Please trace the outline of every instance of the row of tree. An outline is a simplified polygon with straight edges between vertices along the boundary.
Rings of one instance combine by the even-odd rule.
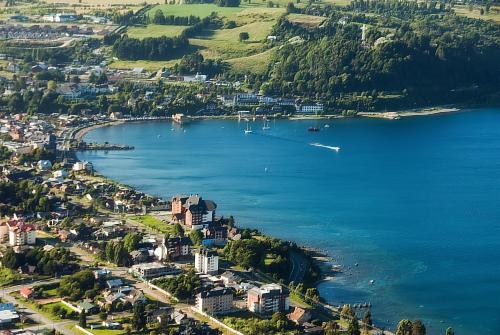
[[[165,15],[161,9],[157,9],[152,18],[149,19],[149,23],[160,25],[175,25],[190,26],[201,22],[201,17],[192,15],[188,16]]]
[[[128,60],[165,60],[173,58],[184,50],[189,46],[189,42],[187,38],[182,36],[178,37],[167,37],[165,36],[154,38],[137,39],[129,38],[126,34],[114,42],[113,47],[113,52],[118,58]]]

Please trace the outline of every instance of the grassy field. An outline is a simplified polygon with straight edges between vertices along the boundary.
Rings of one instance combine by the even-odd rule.
[[[239,72],[243,73],[247,71],[260,74],[264,73],[266,71],[273,49],[270,49],[263,52],[253,55],[244,57],[229,59],[227,61],[232,67],[235,72]]]
[[[220,17],[224,17],[233,15],[238,12],[242,11],[244,9],[241,7],[220,7],[214,4],[177,4],[171,5],[165,4],[167,5],[159,5],[154,7],[148,11],[148,15],[152,17],[157,10],[160,9],[164,12],[165,15],[183,16],[187,16],[191,15],[198,16],[202,18],[209,16],[213,12],[217,12]]]
[[[142,224],[152,229],[166,234],[169,233],[173,233],[173,225],[170,225],[150,215],[145,215],[141,216],[137,216],[131,217],[131,220]]]
[[[20,274],[11,270],[7,268],[1,267],[0,270],[0,286],[5,286],[9,285],[18,280],[22,278],[21,277]]]
[[[467,6],[460,6],[458,5],[454,7],[454,11],[459,15],[468,17],[470,18],[486,20],[491,20],[497,23],[500,23],[500,6],[493,6],[491,7],[489,12],[482,15],[480,14],[480,10],[479,8],[475,8],[471,11],[470,12]]]
[[[158,25],[157,25],[152,24],[144,27],[130,27],[127,31],[128,36],[132,38],[143,39],[147,37],[159,37],[163,36],[172,37],[178,36],[187,26]]]
[[[205,58],[226,60],[238,71],[242,72],[248,69],[262,73],[266,68],[270,53],[265,51],[264,44],[279,16],[285,12],[284,6],[279,8],[266,8],[266,2],[245,3],[236,8],[226,7],[219,7],[213,4],[206,4],[160,5],[156,6],[149,11],[149,15],[153,15],[159,8],[167,15],[185,16],[192,15],[203,17],[209,16],[213,12],[217,12],[219,17],[226,21],[236,21],[237,27],[233,29],[223,29],[207,30],[195,38],[191,38],[190,42],[194,50],[198,50]],[[147,36],[174,36],[179,34],[185,27],[173,26],[148,25],[147,27],[134,27],[129,30],[129,37],[143,38]],[[165,66],[171,66],[179,60],[173,60],[166,63],[150,62],[114,62],[111,66],[117,68],[124,68],[143,67],[150,70],[155,70]],[[242,31],[249,33],[250,38],[246,41],[239,41],[239,35]]]
[[[151,61],[143,60],[135,61],[117,60],[112,62],[109,66],[110,68],[121,69],[126,69],[143,68],[148,71],[156,71],[164,67],[171,67],[180,60],[176,59],[175,60],[165,61]]]
[[[308,27],[316,27],[320,25],[326,19],[323,17],[310,15],[302,14],[289,14],[287,17],[288,21],[297,24]]]

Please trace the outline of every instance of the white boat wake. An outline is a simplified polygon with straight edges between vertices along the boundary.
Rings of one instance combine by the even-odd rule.
[[[333,150],[337,152],[339,152],[340,148],[341,147],[333,146],[324,145],[320,143],[310,143],[311,146],[319,147],[328,149]]]

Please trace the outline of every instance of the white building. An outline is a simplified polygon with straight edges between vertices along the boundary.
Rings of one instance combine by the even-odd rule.
[[[10,303],[0,303],[0,325],[4,326],[10,324],[19,320],[19,314],[16,312],[14,304]]]
[[[206,274],[217,274],[218,270],[219,257],[216,252],[205,249],[206,248],[201,248],[195,252],[195,269],[199,272]]]
[[[69,22],[76,21],[77,19],[76,15],[72,14],[56,13],[58,14],[49,14],[44,16],[43,19],[44,21],[49,22]]]
[[[317,103],[315,104],[305,104],[296,106],[296,109],[297,113],[302,114],[319,114],[323,112],[324,108],[323,109],[323,104]]]
[[[92,171],[93,168],[92,163],[85,161],[79,161],[73,164],[72,170],[76,172],[83,171],[88,171],[88,172]]]
[[[36,230],[34,226],[29,224],[25,224],[22,220],[11,220],[7,222],[9,233],[9,245],[13,247],[19,246],[30,245],[34,245],[36,242]]]
[[[233,292],[231,289],[219,287],[220,288],[215,288],[209,291],[204,291],[197,294],[196,299],[196,309],[201,312],[209,315],[220,314],[230,312],[233,308]]]
[[[260,314],[271,314],[277,312],[286,312],[289,308],[289,293],[287,289],[278,284],[268,284],[260,287],[261,288],[255,287],[250,289],[247,294],[247,307],[249,311]]]

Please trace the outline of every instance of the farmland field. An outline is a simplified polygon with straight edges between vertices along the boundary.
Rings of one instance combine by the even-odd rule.
[[[187,26],[160,25],[159,25],[152,24],[144,27],[132,27],[127,30],[128,37],[142,39],[149,37],[158,37],[162,36],[173,37],[178,36]]]
[[[157,10],[160,9],[164,12],[165,15],[184,16],[188,16],[193,15],[202,18],[209,16],[213,12],[217,12],[219,16],[230,16],[234,14],[243,10],[243,7],[220,7],[214,4],[175,4],[173,5],[159,5],[154,7],[148,11],[148,16],[149,14],[151,18]]]

